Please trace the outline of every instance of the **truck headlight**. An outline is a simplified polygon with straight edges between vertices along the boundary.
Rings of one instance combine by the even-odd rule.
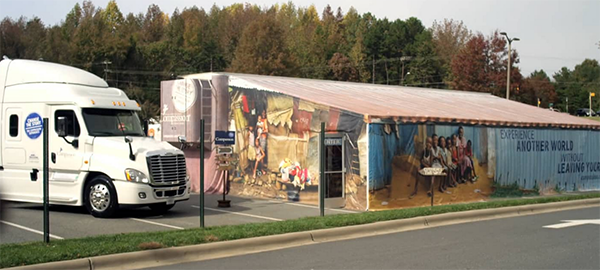
[[[149,180],[147,176],[143,173],[137,170],[133,169],[126,169],[125,172],[125,174],[127,181],[131,182],[142,183],[149,183]]]

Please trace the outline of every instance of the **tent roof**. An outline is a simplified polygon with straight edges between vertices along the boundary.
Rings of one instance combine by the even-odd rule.
[[[317,103],[365,115],[374,120],[378,118],[391,118],[397,121],[411,123],[438,122],[469,124],[478,124],[494,126],[535,127],[579,128],[590,129],[600,129],[600,122],[588,119],[572,116],[566,113],[560,113],[483,93],[410,87],[370,84],[271,76],[229,73],[203,73],[183,76],[187,78],[209,79],[214,75],[228,75],[230,86],[257,90],[277,92]]]

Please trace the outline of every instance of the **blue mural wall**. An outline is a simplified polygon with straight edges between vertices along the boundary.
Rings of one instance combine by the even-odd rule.
[[[421,153],[418,149],[423,149],[425,145],[418,145],[414,140],[415,136],[419,136],[419,126],[423,126],[426,134],[430,136],[435,133],[439,136],[447,137],[458,133],[459,126],[443,125],[393,124],[369,124],[369,186],[371,190],[378,189],[391,184],[392,178],[392,161],[395,156],[405,155],[414,156]],[[481,138],[487,136],[488,128],[464,126],[465,137],[472,141],[474,154],[477,159],[483,162],[487,160],[487,142]]]
[[[505,185],[517,182],[522,188],[531,189],[536,185],[541,188],[553,188],[557,186],[562,190],[573,191],[600,190],[600,131],[584,130],[532,129],[508,128],[495,128],[496,152],[496,172],[495,179],[497,183]]]
[[[577,191],[600,190],[600,131],[582,130],[505,128],[474,126],[464,126],[465,137],[472,141],[474,156],[488,175],[499,185],[506,185],[517,183],[521,188],[532,189],[537,186],[542,192],[557,187],[565,191]],[[394,157],[403,155],[416,156],[424,146],[424,138],[433,134],[446,137],[458,133],[459,126],[447,125],[387,124],[369,124],[369,190],[377,190],[393,183],[393,168],[392,161]],[[423,137],[418,143],[414,140],[419,137]]]

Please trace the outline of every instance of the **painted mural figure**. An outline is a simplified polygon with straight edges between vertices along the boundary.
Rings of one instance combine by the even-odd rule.
[[[256,129],[258,137],[260,137],[264,130],[264,122],[262,116],[263,115],[258,115],[258,119],[256,125]]]
[[[426,145],[423,151],[422,158],[421,156],[420,163],[420,169],[426,168],[428,167],[432,167],[432,163],[433,159],[431,152],[432,146],[432,138],[428,137],[427,137],[426,141]],[[411,198],[417,194],[418,190],[418,183],[419,179],[417,176],[415,179],[415,187],[413,193],[408,197]],[[431,196],[431,194],[428,190],[428,195]]]
[[[442,136],[440,136],[438,145],[439,144],[441,160],[442,164],[447,175],[441,182],[440,185],[440,190],[441,192],[445,192],[448,187],[456,187],[453,182],[452,172],[451,167],[451,159],[449,163],[448,160],[449,156],[451,158],[451,154],[450,151],[448,151],[446,143],[446,138]]]
[[[458,132],[458,139],[457,143],[460,167],[461,178],[459,182],[464,183],[467,181],[475,182],[471,176],[474,169],[472,160],[467,154],[467,146],[468,142],[464,134],[464,128],[460,125]],[[470,151],[471,155],[472,157],[472,151]]]
[[[258,140],[256,142],[255,140],[256,154],[256,159],[253,174],[253,178],[256,179],[257,173],[258,168],[259,170],[259,165],[261,166],[259,172],[263,175],[267,173],[264,171],[265,165],[264,167],[263,161],[265,157],[265,153]]]
[[[458,138],[456,134],[453,134],[452,137],[451,149],[452,153],[452,161],[454,165],[455,169],[454,175],[455,179],[458,183],[462,183],[462,178],[460,172],[459,156],[458,145]]]
[[[443,163],[442,151],[443,151],[439,145],[439,138],[437,134],[433,134],[431,138],[433,144],[431,148],[430,152],[432,156],[432,166],[430,167],[437,168],[444,168],[446,171],[446,168]],[[440,192],[444,192],[445,190],[444,184],[445,180],[441,180],[438,189]]]
[[[261,162],[262,168],[267,168],[264,164],[268,164],[268,154],[267,141],[268,127],[268,123],[265,110],[264,109],[260,115],[258,115],[258,118],[256,126],[257,136],[256,134],[256,139],[260,145],[260,146],[264,152],[264,156],[262,161]],[[264,174],[265,174],[264,169],[260,171]]]
[[[256,153],[255,140],[254,127],[252,126],[248,126],[248,138],[246,143],[246,147],[248,151],[247,157],[248,155],[249,164],[253,164],[256,159]]]
[[[457,134],[453,134],[447,138],[438,135],[434,133],[431,137],[426,137],[426,145],[420,160],[420,170],[426,167],[439,168],[443,168],[447,176],[441,180],[438,187],[438,192],[452,194],[447,190],[449,187],[454,188],[459,184],[463,184],[469,181],[474,183],[477,178],[474,168],[473,153],[472,142],[464,137],[464,129],[460,126]],[[414,191],[410,194],[409,198],[413,198],[417,194],[419,177],[415,177],[415,186]],[[429,190],[426,195],[431,196],[431,192]]]
[[[446,163],[448,167],[449,186],[454,187],[458,185],[456,174],[457,170],[457,165],[454,158],[454,153],[453,149],[454,149],[452,142],[452,138],[449,136],[450,137],[446,138],[445,147],[446,159]]]
[[[473,153],[471,140],[468,140],[466,149],[465,154],[468,158],[471,165],[471,168],[474,168]],[[478,177],[476,174],[475,169],[472,169],[471,172],[470,178],[473,179],[470,181],[474,182],[476,181]]]

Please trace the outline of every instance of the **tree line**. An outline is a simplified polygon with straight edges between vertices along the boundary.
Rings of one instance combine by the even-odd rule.
[[[222,71],[295,77],[485,92],[500,96],[505,96],[508,56],[507,41],[496,31],[487,36],[481,33],[474,33],[460,21],[445,19],[427,27],[417,18],[389,20],[369,13],[360,14],[353,7],[345,12],[340,8],[335,10],[328,6],[320,13],[314,6],[298,7],[291,2],[266,8],[248,4],[234,4],[224,7],[213,6],[209,11],[195,6],[168,14],[155,5],[150,5],[145,13],[123,15],[115,1],[110,1],[105,8],[94,6],[90,0],[75,5],[60,23],[48,27],[38,18],[4,18],[0,24],[0,54],[15,59],[39,59],[75,66],[92,72],[106,79],[109,85],[124,89],[130,97],[139,101],[144,107],[140,117],[147,119],[159,115],[160,81],[191,73]],[[526,77],[522,75],[518,66],[520,60],[517,50],[511,50],[511,98],[535,106],[540,98],[542,107],[548,107],[550,103],[564,112],[568,100],[570,113],[580,107],[588,107],[588,93],[600,89],[600,68],[596,60],[586,59],[572,70],[565,67],[553,75],[554,81],[542,70],[536,71]],[[600,98],[595,99],[595,108],[600,107]]]

